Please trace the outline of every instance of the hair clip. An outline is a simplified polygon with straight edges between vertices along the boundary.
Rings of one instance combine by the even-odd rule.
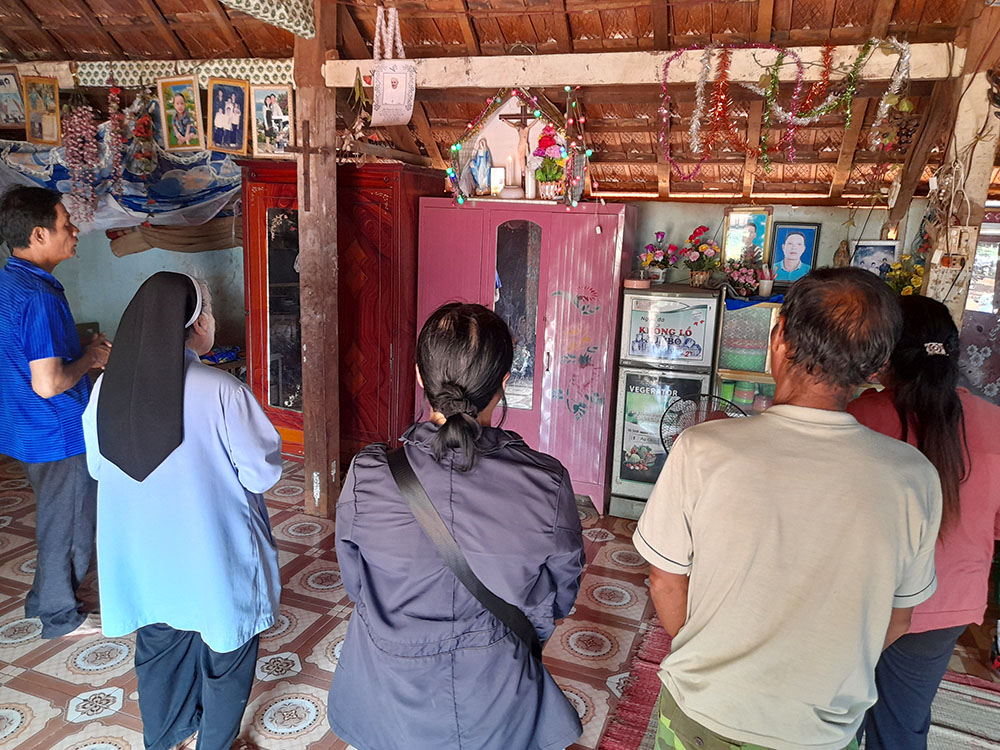
[[[928,342],[923,345],[928,356],[937,355],[948,355],[945,347],[942,343]]]

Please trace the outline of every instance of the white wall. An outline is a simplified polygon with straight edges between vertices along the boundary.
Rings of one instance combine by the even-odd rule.
[[[817,267],[832,265],[833,255],[842,240],[852,242],[859,239],[879,239],[882,225],[886,217],[886,208],[859,207],[853,217],[856,227],[844,226],[851,216],[848,208],[780,206],[776,205],[773,210],[773,221],[782,222],[821,223]],[[636,238],[636,257],[646,244],[654,241],[655,231],[666,232],[666,242],[683,246],[693,229],[702,224],[709,227],[708,236],[721,244],[726,205],[658,202],[638,202],[638,226]],[[927,207],[927,199],[914,199],[901,230],[904,252],[909,251]],[[687,270],[674,270],[671,279],[683,279],[687,277]]]
[[[202,278],[206,281],[213,294],[213,311],[217,321],[217,345],[244,345],[245,337],[243,264],[243,248],[191,253],[185,253],[155,249],[123,257],[114,256],[110,248],[110,242],[103,232],[93,231],[81,236],[77,249],[77,256],[60,264],[54,274],[66,288],[66,295],[75,319],[78,323],[96,321],[113,341],[123,311],[143,281],[158,271],[178,271]]]

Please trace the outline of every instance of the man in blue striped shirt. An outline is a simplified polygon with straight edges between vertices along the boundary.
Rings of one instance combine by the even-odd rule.
[[[41,618],[43,639],[97,632],[97,620],[86,615],[76,597],[76,591],[89,566],[93,552],[96,514],[96,484],[88,475],[81,419],[90,395],[89,370],[105,366],[111,346],[104,335],[96,336],[86,349],[81,346],[63,288],[51,273],[59,263],[75,255],[78,229],[72,223],[58,192],[42,188],[17,186],[0,198],[0,232],[12,254],[0,272],[0,452],[21,461],[35,492],[37,553],[35,578],[25,604],[25,616]]]

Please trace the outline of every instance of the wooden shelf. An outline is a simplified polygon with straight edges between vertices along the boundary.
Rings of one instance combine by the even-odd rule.
[[[748,371],[724,369],[718,369],[718,376],[721,380],[742,381],[767,384],[774,384],[774,378],[768,373],[764,373],[752,371]]]

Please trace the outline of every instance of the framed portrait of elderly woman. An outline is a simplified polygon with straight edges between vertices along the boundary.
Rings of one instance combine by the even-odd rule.
[[[770,263],[770,239],[773,208],[768,206],[756,206],[752,207],[727,207],[722,242],[722,252],[723,260],[738,258],[748,251],[753,250],[764,263]]]

